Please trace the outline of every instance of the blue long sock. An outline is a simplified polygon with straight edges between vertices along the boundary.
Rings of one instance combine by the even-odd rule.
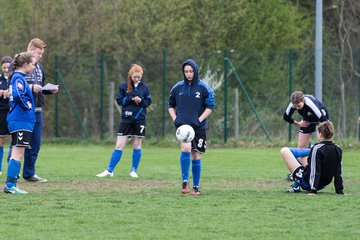
[[[0,172],[2,172],[2,162],[4,153],[4,149],[2,145],[0,148]]]
[[[192,160],[192,168],[193,182],[193,186],[199,188],[200,186],[201,169],[201,161],[200,159],[198,160]]]
[[[112,173],[114,169],[120,160],[122,155],[122,150],[114,149],[114,151],[112,153],[109,163],[108,168],[107,170]]]
[[[297,181],[294,181],[292,187],[293,188],[297,188],[299,185]]]
[[[9,188],[16,186],[18,173],[20,172],[21,165],[20,162],[12,159],[9,162],[8,166],[7,175],[6,186]]]
[[[132,167],[131,171],[133,171],[137,172],[139,164],[141,159],[141,155],[142,153],[141,149],[133,149],[132,162]]]
[[[182,181],[188,181],[189,177],[190,159],[190,152],[181,152],[180,158],[180,162],[182,177]]]

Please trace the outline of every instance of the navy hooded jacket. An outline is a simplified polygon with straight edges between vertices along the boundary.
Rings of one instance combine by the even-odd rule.
[[[182,68],[184,79],[174,85],[170,92],[169,100],[168,104],[168,108],[174,108],[176,112],[175,126],[176,128],[184,124],[187,124],[191,126],[195,129],[206,129],[207,125],[207,119],[200,123],[199,118],[205,110],[207,108],[213,110],[215,105],[215,98],[214,91],[204,82],[199,78],[199,74],[197,65],[195,61],[190,58],[183,63]],[[184,70],[185,65],[191,65],[194,71],[194,76],[192,81],[188,81],[185,75]]]

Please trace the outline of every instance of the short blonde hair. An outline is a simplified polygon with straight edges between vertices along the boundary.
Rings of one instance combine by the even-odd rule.
[[[28,48],[28,50],[31,49],[36,48],[41,49],[45,49],[47,45],[46,45],[44,41],[38,38],[35,38],[33,39],[29,42],[27,50]]]

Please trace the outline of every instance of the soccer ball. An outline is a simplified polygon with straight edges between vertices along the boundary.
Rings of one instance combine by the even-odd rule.
[[[176,133],[176,137],[180,143],[186,143],[190,142],[194,139],[195,133],[193,128],[189,125],[181,125],[181,126],[177,128]]]

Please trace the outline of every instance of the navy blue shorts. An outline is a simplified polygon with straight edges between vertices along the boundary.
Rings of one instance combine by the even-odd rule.
[[[304,175],[301,180],[301,188],[304,190],[309,191],[311,190],[309,182],[305,179]],[[326,187],[324,186],[319,186],[317,190],[317,191],[322,189]]]

